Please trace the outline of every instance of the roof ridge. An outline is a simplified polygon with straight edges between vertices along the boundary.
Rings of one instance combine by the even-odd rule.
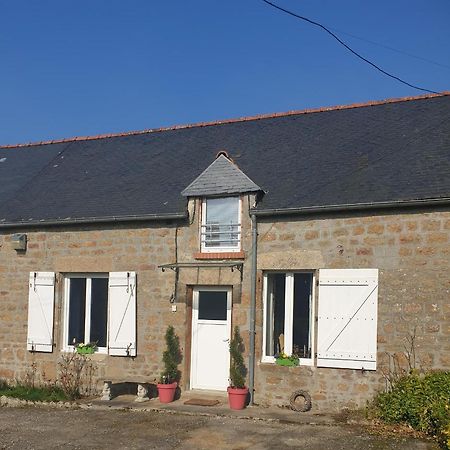
[[[81,141],[96,140],[117,137],[122,137],[147,134],[168,131],[226,124],[251,121],[296,115],[308,114],[343,110],[373,106],[432,98],[450,96],[450,91],[444,91],[437,94],[426,94],[422,95],[396,98],[392,98],[355,103],[344,105],[337,105],[325,107],[311,108],[300,110],[292,110],[284,112],[270,113],[229,119],[201,122],[148,129],[125,132],[111,133],[88,136],[83,136],[43,141],[14,144],[0,145],[0,149],[17,148]]]

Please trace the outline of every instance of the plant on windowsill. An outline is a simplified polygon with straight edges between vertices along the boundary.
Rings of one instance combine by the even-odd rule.
[[[237,325],[234,329],[234,333],[229,345],[230,357],[230,385],[227,389],[230,409],[242,410],[245,407],[249,390],[245,385],[245,381],[247,372],[243,357],[244,347],[242,338],[240,335],[239,327]]]
[[[94,354],[97,349],[97,342],[91,342],[89,343],[80,343],[75,346],[76,353],[84,355],[93,354]]]
[[[298,366],[299,364],[299,358],[296,354],[290,355],[290,356],[283,352],[282,352],[277,356],[275,358],[276,364],[282,366],[287,366],[291,367]]]
[[[169,403],[174,400],[175,394],[181,374],[177,367],[181,363],[182,355],[180,347],[179,338],[175,333],[174,327],[170,325],[167,329],[165,335],[166,349],[163,353],[164,370],[161,374],[160,381],[157,385],[159,398],[161,403]]]

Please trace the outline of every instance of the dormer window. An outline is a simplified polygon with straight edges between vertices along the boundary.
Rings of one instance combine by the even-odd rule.
[[[194,255],[196,259],[239,259],[245,257],[241,244],[242,195],[256,195],[263,192],[261,188],[252,181],[229,157],[225,151],[221,151],[213,162],[193,181],[182,191],[182,195],[191,199],[202,199],[201,216],[201,223],[199,229],[200,252]]]
[[[241,249],[241,201],[239,197],[224,197],[222,198],[204,198],[202,205],[202,220],[200,233],[201,235],[201,252],[239,252]]]

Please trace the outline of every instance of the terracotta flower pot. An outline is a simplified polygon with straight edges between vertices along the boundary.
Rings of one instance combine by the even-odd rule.
[[[157,384],[158,393],[160,402],[163,403],[169,403],[173,401],[174,399],[177,386],[177,382],[173,382],[175,383],[167,384]]]
[[[238,410],[244,409],[246,404],[248,393],[249,391],[247,387],[242,388],[238,388],[228,387],[227,389],[228,395],[229,405],[231,409]]]

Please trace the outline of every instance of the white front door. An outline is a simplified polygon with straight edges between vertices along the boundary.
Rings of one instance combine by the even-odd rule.
[[[191,375],[191,389],[226,390],[228,385],[229,371],[229,343],[231,328],[231,288],[213,287],[206,287],[202,288],[195,288],[193,294],[192,325]]]

